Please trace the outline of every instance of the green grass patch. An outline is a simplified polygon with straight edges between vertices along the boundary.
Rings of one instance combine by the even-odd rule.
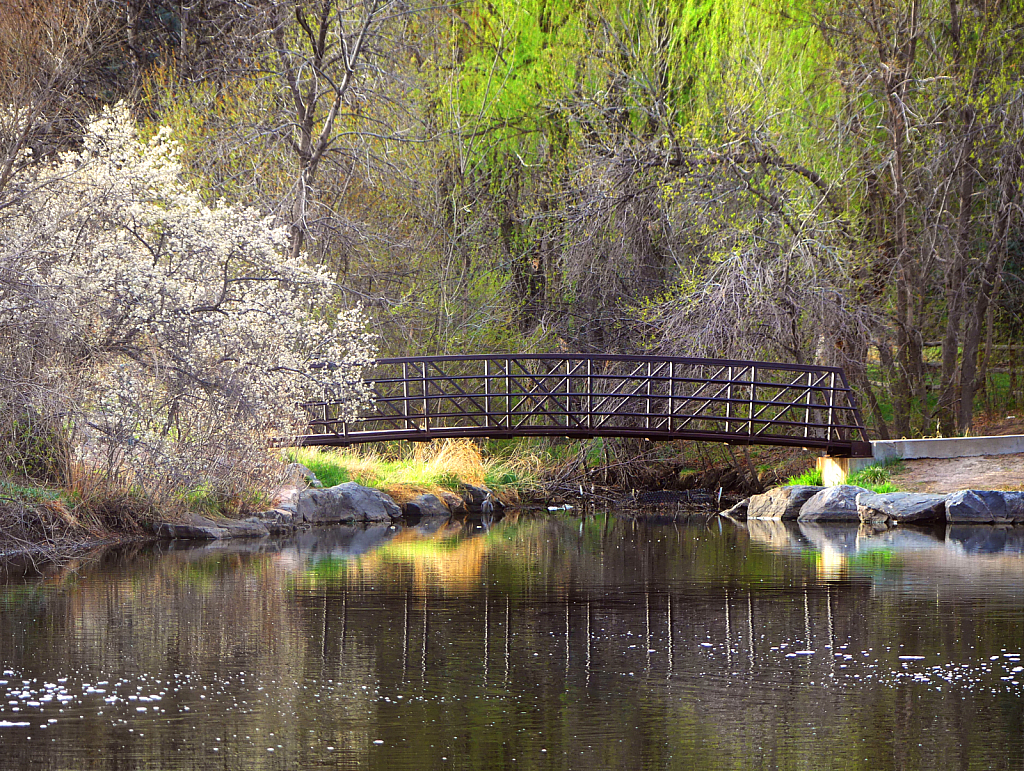
[[[25,484],[13,481],[10,479],[0,478],[0,499],[5,499],[10,502],[32,505],[50,502],[60,502],[70,510],[82,502],[82,495],[75,490],[70,490],[43,485]]]
[[[892,474],[901,472],[905,466],[903,459],[893,458],[876,464],[872,464],[849,475],[846,484],[862,487],[877,493],[897,492],[898,488],[891,483]]]
[[[883,483],[868,483],[857,485],[866,489],[872,492],[882,494],[886,493],[899,492],[899,488],[895,485],[889,482],[885,482]]]
[[[786,480],[785,485],[790,486],[798,485],[803,486],[823,486],[822,472],[818,468],[809,469],[798,475],[793,476]]]
[[[63,495],[62,491],[45,487],[19,484],[5,479],[0,479],[0,497],[22,502],[31,502],[54,501],[60,499]]]
[[[299,463],[306,467],[315,474],[318,480],[327,488],[353,480],[350,474],[348,465],[344,456],[336,452],[314,448],[292,448],[285,452],[286,461]]]
[[[904,466],[902,459],[891,459],[881,463],[871,465],[849,475],[846,484],[857,486],[878,493],[886,493],[900,491],[891,481],[891,475],[900,471]],[[797,475],[793,476],[786,480],[785,485],[790,486],[796,485],[817,486],[823,486],[822,472],[815,467]]]

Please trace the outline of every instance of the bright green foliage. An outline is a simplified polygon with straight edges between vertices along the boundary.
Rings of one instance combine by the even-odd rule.
[[[864,488],[877,493],[897,492],[898,488],[890,482],[891,475],[898,472],[902,467],[902,461],[898,459],[893,459],[877,464],[873,464],[849,475],[846,484]],[[786,480],[785,485],[798,485],[819,486],[823,485],[822,472],[816,467]]]
[[[786,486],[823,486],[823,481],[821,469],[813,468],[806,471],[798,475],[788,478],[785,483]]]
[[[971,406],[979,324],[990,324],[997,345],[1020,332],[1020,283],[1012,277],[1019,227],[1022,103],[1024,5],[842,0],[487,0],[475,0],[443,9],[434,6],[381,26],[357,92],[344,104],[328,171],[317,176],[319,210],[308,216],[312,258],[329,265],[353,294],[373,301],[385,354],[555,350],[646,351],[843,365],[872,421],[902,434],[963,431],[951,423],[958,399]],[[291,105],[280,83],[251,70],[236,78],[166,88],[155,109],[168,115],[211,193],[263,201],[280,214],[290,206],[293,153],[287,142]],[[926,365],[916,342],[949,338],[945,358]],[[298,47],[303,35],[291,28],[286,37]]]
[[[457,10],[453,18],[454,43],[461,55],[459,76],[452,85],[453,106],[471,131],[487,131],[486,136],[468,147],[470,159],[512,151],[519,153],[524,163],[540,161],[540,137],[534,134],[549,102],[558,100],[571,90],[583,73],[579,68],[587,34],[586,14],[577,11],[577,4],[566,0],[529,0],[521,2],[505,1],[473,4]]]
[[[900,472],[904,467],[904,462],[898,458],[892,458],[877,464],[870,465],[849,475],[847,484],[863,487],[877,493],[897,492],[898,488],[890,482],[892,474]]]

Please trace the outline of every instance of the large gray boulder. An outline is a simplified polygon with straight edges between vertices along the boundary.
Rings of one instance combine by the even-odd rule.
[[[948,523],[997,523],[1024,522],[1024,493],[1018,492],[963,490],[947,495],[945,503],[945,517]]]
[[[799,515],[803,504],[814,495],[825,488],[818,486],[786,486],[772,489],[765,493],[751,496],[748,506],[747,515],[749,519],[795,520]]]
[[[882,523],[903,523],[943,521],[945,517],[945,495],[921,493],[897,492],[880,494],[865,491],[857,496],[858,515],[863,522]]]
[[[822,489],[810,497],[802,506],[797,519],[802,522],[826,521],[849,522],[860,522],[858,511],[857,496],[862,493],[869,493],[867,489],[846,484]]]
[[[390,497],[378,490],[362,486],[354,482],[346,482],[330,488],[305,490],[299,494],[296,502],[298,518],[302,521],[315,524],[332,524],[362,522],[389,522],[402,516],[401,510]]]
[[[432,494],[423,494],[403,504],[406,516],[423,517],[449,517],[450,511],[446,503],[436,496]]]

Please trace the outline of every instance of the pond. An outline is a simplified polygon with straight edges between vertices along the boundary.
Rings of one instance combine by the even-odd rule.
[[[416,527],[324,528],[288,538],[187,547],[176,543],[107,551],[98,559],[46,578],[9,580],[0,589],[0,766],[29,769],[537,768],[542,769],[851,769],[1022,768],[1024,754],[1024,529],[984,527],[875,532],[774,522],[650,525],[603,513],[587,519],[519,516],[491,527],[425,522]]]

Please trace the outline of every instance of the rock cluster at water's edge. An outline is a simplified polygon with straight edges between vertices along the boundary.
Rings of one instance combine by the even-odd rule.
[[[309,489],[297,490],[277,503],[275,508],[241,520],[219,519],[193,514],[178,522],[162,522],[155,527],[156,537],[166,539],[216,540],[230,538],[262,537],[293,532],[298,528],[314,525],[365,523],[390,523],[404,517],[425,518],[478,513],[491,490],[464,483],[461,496],[445,492],[442,497],[432,494],[422,494],[399,506],[391,497],[379,490],[348,482],[328,488],[321,487],[315,477],[298,474],[305,478]],[[503,504],[491,495],[494,506],[503,508]]]
[[[829,488],[802,486],[779,487],[762,494],[754,495],[720,514],[734,519],[862,522],[885,526],[907,523],[998,524],[1024,523],[1024,492],[962,490],[946,495],[900,492],[879,494],[856,486],[843,485]]]

